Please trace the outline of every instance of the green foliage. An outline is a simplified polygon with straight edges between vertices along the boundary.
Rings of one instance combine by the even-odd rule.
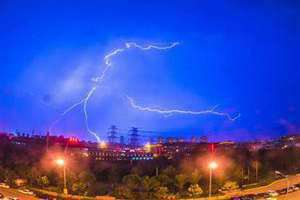
[[[188,189],[188,192],[190,196],[195,197],[199,197],[203,192],[202,188],[197,184],[191,184]]]
[[[89,172],[85,171],[84,171],[80,173],[77,179],[75,179],[73,183],[71,183],[72,192],[75,194],[84,195],[89,195],[89,188],[94,184],[96,180],[93,174]]]
[[[193,184],[198,184],[200,180],[201,176],[200,171],[196,169],[191,173],[190,178],[190,182]]]
[[[163,169],[163,174],[169,177],[175,177],[177,174],[177,170],[171,165],[169,166],[164,170]]]
[[[37,184],[43,188],[44,187],[45,187],[49,186],[50,182],[48,177],[46,176],[41,176],[37,178]]]
[[[169,193],[169,191],[167,187],[160,187],[156,190],[155,194],[155,198],[158,199],[164,199]]]
[[[187,176],[183,174],[180,174],[175,176],[176,184],[177,188],[179,192],[182,192],[185,184],[188,182],[188,178]]]
[[[223,187],[222,188],[223,190],[227,190],[230,191],[238,189],[239,187],[237,183],[238,182],[232,181],[226,181]]]
[[[116,187],[113,194],[119,199],[134,199],[134,196],[132,192],[129,188],[124,185],[120,185]]]

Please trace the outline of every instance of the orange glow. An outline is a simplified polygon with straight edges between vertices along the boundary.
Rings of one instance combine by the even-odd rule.
[[[214,161],[213,161],[209,163],[209,168],[212,169],[216,169],[218,166],[218,164]]]
[[[63,159],[58,159],[55,161],[58,166],[64,166],[65,164],[65,160]]]
[[[150,143],[146,143],[144,147],[144,149],[148,152],[152,151],[151,150],[151,144]]]
[[[101,147],[99,148],[106,148],[107,146],[106,142],[105,141],[101,141],[99,146]]]

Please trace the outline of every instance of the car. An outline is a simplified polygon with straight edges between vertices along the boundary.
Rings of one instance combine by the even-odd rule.
[[[291,187],[294,191],[298,191],[299,189],[300,188],[294,185],[291,186]]]
[[[265,193],[259,193],[255,195],[256,199],[260,200],[261,199],[265,199]]]
[[[241,198],[239,197],[232,197],[231,200],[241,200]]]
[[[270,197],[266,198],[266,200],[277,200],[277,198],[275,197]]]
[[[0,183],[0,187],[5,188],[10,188],[10,186],[4,183]]]
[[[4,198],[2,199],[4,200],[20,200],[16,197],[6,197]]]
[[[277,197],[279,195],[276,191],[270,190],[269,189],[268,193],[270,196],[271,197]]]
[[[32,195],[33,195],[35,194],[31,191],[27,189],[19,189],[18,191],[23,194]]]
[[[282,189],[277,191],[279,195],[283,195],[287,193],[287,189]]]
[[[247,194],[249,195],[242,196],[241,199],[242,200],[252,200],[256,199],[254,194]]]

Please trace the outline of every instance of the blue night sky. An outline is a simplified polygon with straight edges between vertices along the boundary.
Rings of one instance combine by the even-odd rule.
[[[68,107],[82,98],[92,86],[92,78],[101,73],[104,67],[103,56],[116,48],[123,47],[125,42],[130,41],[145,45],[149,43],[164,45],[177,41],[181,44],[173,49],[162,51],[142,51],[132,49],[113,59],[113,66],[88,104],[90,128],[104,137],[110,125],[114,124],[120,128],[123,135],[132,125],[145,130],[157,131],[166,136],[190,137],[194,135],[207,135],[212,140],[230,139],[241,140],[276,137],[283,134],[300,132],[300,92],[299,87],[300,75],[299,56],[300,22],[300,1],[279,0],[239,1],[201,1],[197,0],[167,1],[155,0],[151,1],[131,0],[66,1],[62,0],[39,1],[1,0],[0,5],[0,84],[0,131],[13,131],[17,129],[23,132],[45,132],[53,121]],[[126,95],[133,97],[137,104],[159,108],[197,110],[207,109],[219,104],[218,111],[227,112],[233,115],[239,112],[242,116],[233,123],[223,117],[211,115],[176,115],[166,116],[155,113],[141,112],[132,108],[126,99]],[[84,139],[95,140],[85,129],[82,107],[78,107],[64,117],[53,129],[54,134],[75,135]]]

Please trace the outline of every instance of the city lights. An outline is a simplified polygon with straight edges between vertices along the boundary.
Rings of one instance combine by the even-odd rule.
[[[102,149],[107,148],[107,143],[105,141],[101,141],[99,145],[100,148]]]
[[[144,146],[144,148],[146,152],[150,152],[151,150],[151,144],[150,143],[146,143]]]

